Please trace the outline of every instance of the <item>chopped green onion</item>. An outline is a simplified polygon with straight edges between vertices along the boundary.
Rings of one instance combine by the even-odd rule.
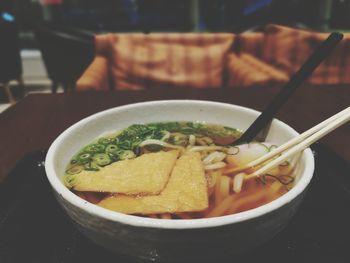
[[[83,153],[79,155],[78,158],[78,163],[83,164],[89,162],[92,156],[90,153]]]
[[[266,182],[266,174],[264,174],[260,176],[256,179],[260,179],[260,180],[265,186]]]
[[[107,153],[109,157],[111,160],[111,162],[114,162],[120,160],[119,156],[117,155],[119,154]]]
[[[105,166],[111,163],[111,160],[109,156],[107,155],[109,154],[102,153],[98,153],[100,154],[96,154],[93,156],[93,160],[97,163],[97,165],[101,166]]]
[[[130,150],[125,150],[127,151],[121,151],[119,154],[119,158],[122,160],[128,159],[132,159],[136,157],[136,156],[134,152]]]
[[[288,185],[294,181],[294,177],[288,175],[276,176],[270,174],[267,174],[263,175],[264,177],[269,176],[267,177],[271,177],[275,179],[280,182],[280,183],[284,185]],[[266,179],[265,177],[265,181],[266,183]]]
[[[108,144],[105,150],[105,152],[110,153],[116,155],[118,154],[119,149],[117,145],[113,144]]]
[[[97,171],[99,170],[99,166],[95,163],[97,162],[89,162],[91,163],[87,163],[84,165],[84,169],[88,171]]]
[[[93,154],[96,153],[100,153],[104,152],[105,148],[105,145],[99,144],[91,144],[84,148],[84,152],[93,153]]]
[[[74,187],[76,176],[73,174],[67,174],[63,179],[64,184],[69,188],[70,188]]]
[[[170,144],[163,141],[151,139],[150,139],[143,141],[140,145],[140,147],[143,147],[147,145],[159,145],[164,147],[171,148],[179,149],[183,150],[184,148],[180,146]]]
[[[131,149],[132,145],[131,141],[120,141],[118,144],[118,146],[120,149],[127,150]]]
[[[275,149],[279,147],[276,145],[271,145],[268,150],[268,152],[273,151],[271,150]]]
[[[75,165],[77,166],[73,166],[69,168],[66,172],[67,174],[72,175],[80,173],[83,169],[83,167],[79,165]]]
[[[100,138],[98,141],[99,144],[107,145],[113,142],[115,140],[112,138]]]
[[[268,153],[270,151],[270,147],[260,142],[254,142],[264,147]]]

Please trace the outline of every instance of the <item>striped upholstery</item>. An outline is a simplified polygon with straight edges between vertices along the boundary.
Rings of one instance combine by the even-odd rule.
[[[309,80],[310,83],[315,84],[350,84],[350,34],[345,34],[343,40],[338,45],[332,53],[314,72]],[[320,43],[320,42],[326,38],[328,34],[324,34],[321,36],[317,35],[313,35],[309,37],[309,44],[314,50]]]
[[[262,32],[248,32],[250,33],[245,33],[237,35],[236,37],[235,44],[237,53],[247,53],[252,55],[258,58],[261,58],[263,54],[263,49],[262,51],[264,39],[264,33]]]
[[[160,86],[165,87],[169,86],[203,88],[219,88],[223,84],[222,79],[226,57],[232,46],[234,39],[234,35],[225,33],[219,34],[197,34],[193,33],[183,34],[146,34],[134,34],[115,34],[113,37],[113,45],[111,57],[111,74],[117,89],[128,89],[135,90]]]
[[[308,45],[307,40],[311,33],[304,31],[280,26],[272,25],[268,25],[265,29],[263,49],[263,55],[262,57],[264,61],[285,71],[291,74],[301,65],[312,51],[311,47]]]
[[[249,66],[246,62],[242,60],[235,54],[229,54],[227,62],[228,74],[227,87],[231,88],[238,87],[242,87],[259,86],[266,85],[270,80],[269,76]]]
[[[96,58],[86,71],[77,82],[77,90],[94,89],[129,89],[136,90],[154,87],[174,87],[217,88],[224,86],[232,87],[268,85],[272,83],[284,83],[293,74],[313,51],[328,35],[327,33],[318,33],[275,25],[267,25],[262,33],[244,33],[236,36],[228,33],[206,33],[202,34],[192,33],[185,34],[179,33],[162,33],[145,35],[136,33],[128,34],[108,34],[96,36]],[[329,57],[319,66],[307,81],[312,84],[350,84],[350,55],[350,34],[345,34],[345,37]]]
[[[241,59],[247,63],[249,65],[266,74],[271,77],[274,81],[279,82],[284,82],[288,80],[289,76],[285,73],[268,64],[267,64],[261,60],[249,54],[245,53],[241,53],[239,57]]]
[[[295,72],[322,41],[328,37],[329,33],[320,33],[274,25],[268,25],[265,29],[262,60],[282,70],[291,75]],[[317,68],[308,81],[313,84],[339,84],[350,83],[350,77],[347,73],[350,69],[350,35],[345,33],[345,37],[328,58]]]
[[[288,75],[280,71],[265,63],[251,55],[246,53],[241,53],[240,55],[232,54],[229,55],[227,63],[228,65],[228,77],[227,86],[231,88],[238,87],[244,87],[259,86],[270,85],[278,83],[284,83],[289,79]]]

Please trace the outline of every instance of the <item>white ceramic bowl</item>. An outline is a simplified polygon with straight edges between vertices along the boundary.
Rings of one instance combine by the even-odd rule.
[[[128,105],[111,109],[95,114],[76,123],[61,134],[53,143],[48,152],[45,163],[47,175],[59,203],[73,220],[80,231],[96,243],[118,254],[125,255],[131,258],[149,261],[174,262],[216,262],[221,257],[227,257],[231,254],[246,251],[270,239],[278,232],[283,229],[296,211],[301,201],[306,188],[312,177],[314,169],[314,159],[310,149],[305,150],[298,167],[298,177],[295,187],[278,199],[258,208],[232,215],[214,218],[189,220],[166,220],[146,218],[123,214],[107,210],[92,204],[78,197],[65,187],[61,181],[61,177],[69,160],[78,150],[106,132],[119,130],[132,124],[165,121],[204,121],[209,123],[220,124],[245,130],[260,113],[244,107],[215,102],[188,100],[169,100],[167,101],[153,101]],[[267,140],[280,144],[297,135],[295,130],[278,120],[273,120]]]

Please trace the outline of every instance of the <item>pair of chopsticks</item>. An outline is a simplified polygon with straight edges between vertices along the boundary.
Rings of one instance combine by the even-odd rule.
[[[286,161],[290,157],[295,154],[302,151],[315,142],[340,126],[344,124],[350,120],[350,106],[342,111],[336,114],[315,126],[294,138],[275,149],[263,156],[243,166],[231,169],[226,171],[225,173],[234,173],[244,171],[249,169],[253,169],[257,166],[275,157],[280,154],[280,156],[268,163],[252,173],[246,174],[244,179],[250,179],[264,174],[268,171]]]

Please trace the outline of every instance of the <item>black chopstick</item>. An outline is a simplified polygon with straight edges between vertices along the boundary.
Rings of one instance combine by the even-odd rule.
[[[292,76],[290,80],[274,98],[253,123],[243,134],[239,139],[234,142],[235,145],[249,142],[253,140],[259,133],[264,127],[270,123],[274,116],[281,107],[301,84],[308,78],[317,67],[330,53],[335,47],[343,38],[343,34],[336,32],[330,34],[326,40],[321,43],[321,44],[307,60],[296,73]]]

